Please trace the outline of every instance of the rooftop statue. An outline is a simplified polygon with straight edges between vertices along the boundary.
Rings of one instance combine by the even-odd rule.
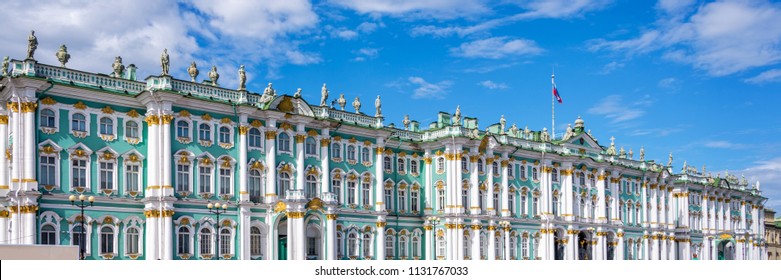
[[[668,163],[667,166],[672,166],[673,158],[672,152],[670,152],[669,157]]]
[[[543,130],[541,134],[541,140],[544,142],[548,142],[550,141],[550,137],[547,131],[547,128],[543,128]]]
[[[62,66],[64,68],[66,64],[69,60],[70,56],[67,51],[67,47],[63,44],[55,55],[58,59],[58,60],[61,64],[61,68]]]
[[[327,106],[327,102],[328,96],[329,93],[325,83],[324,83],[321,89],[321,97],[320,106]]]
[[[197,80],[197,76],[199,75],[199,71],[197,68],[196,62],[194,61],[193,61],[187,70],[188,73],[191,77],[191,82],[196,82]]]
[[[531,132],[527,125],[526,127],[525,125],[524,134],[524,139],[529,140],[531,136]]]
[[[411,122],[409,118],[409,115],[405,115],[405,116],[402,123],[403,123],[405,130],[409,130],[409,126]]]
[[[460,106],[461,105],[457,106],[456,111],[454,115],[454,125],[460,125],[461,121],[461,113]]]
[[[123,65],[121,56],[118,56],[114,58],[116,59],[112,65],[113,73],[113,77],[117,78],[121,78],[124,72],[125,66]]]
[[[360,113],[361,103],[359,99],[359,97],[355,97],[354,102],[353,100],[352,105],[354,108],[356,113]]]
[[[208,74],[209,77],[211,81],[212,86],[216,86],[219,84],[217,84],[219,77],[216,66],[213,66]]]
[[[501,115],[500,122],[500,134],[504,134],[506,125],[506,118],[505,120],[504,115]]]
[[[268,84],[267,88],[265,88],[263,93],[258,102],[264,104],[270,102],[275,98],[276,92],[272,87],[272,83],[268,83]]]
[[[37,37],[33,34],[36,34],[32,30],[30,34],[28,37],[28,42],[27,59],[34,59],[34,53],[37,48],[38,44],[38,42]]]
[[[169,56],[167,52],[167,49],[164,49],[164,51],[161,55],[161,65],[162,71],[161,75],[166,76],[170,75],[169,74],[169,64],[170,66]]]
[[[512,137],[518,137],[518,128],[515,123],[513,123],[510,128],[509,131]]]
[[[9,57],[7,56],[5,56],[2,63],[2,69],[0,69],[0,76],[6,76],[8,73],[9,61]]]
[[[571,124],[568,124],[565,135],[563,136],[562,140],[567,140],[574,136],[574,133]]]
[[[641,161],[644,161],[645,154],[644,150],[644,146],[641,146],[640,152],[640,156],[639,160]]]
[[[242,91],[245,90],[246,90],[246,74],[245,70],[244,65],[241,65],[238,71],[239,75],[239,85],[238,90]]]
[[[629,154],[628,152],[629,159],[632,159],[634,154],[632,149],[630,147]]]
[[[337,104],[338,103],[343,112],[346,104],[346,98],[345,100],[344,95],[343,92],[337,100]]]
[[[302,89],[300,88],[298,88],[296,92],[294,94],[294,98],[299,98],[301,97]]]
[[[376,111],[375,117],[382,117],[381,108],[381,102],[380,95],[378,95],[375,101],[375,105]]]

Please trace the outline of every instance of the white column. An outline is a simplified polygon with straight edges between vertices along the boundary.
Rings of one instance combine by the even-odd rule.
[[[465,251],[463,239],[464,241],[464,231],[465,225],[463,219],[458,219],[458,223],[456,229],[456,243],[457,247],[455,259],[458,260],[464,260],[464,249]]]
[[[562,206],[559,215],[563,217],[564,220],[569,221],[574,221],[575,219],[573,208],[573,186],[572,181],[573,171],[571,162],[566,162],[562,164],[559,172],[561,176],[560,185],[562,190],[562,194],[560,198],[560,202]]]
[[[161,185],[161,196],[173,195],[174,191],[172,184],[172,163],[171,144],[172,140],[171,135],[171,122],[174,117],[170,114],[165,114],[161,116],[160,131],[162,138],[160,142],[162,155],[161,156],[162,162],[161,175],[162,179],[160,183]]]
[[[709,205],[708,212],[709,210],[708,226],[709,230],[711,234],[715,234],[716,232],[716,209],[717,204],[715,204],[715,198],[713,194],[708,198],[710,200]]]
[[[3,112],[0,116],[0,147],[3,147],[0,150],[0,194],[5,195],[10,191],[8,159],[5,150],[8,145],[9,130],[8,130],[9,116]],[[10,214],[11,213],[5,212],[0,216],[0,244],[8,244],[9,242],[8,225]]]
[[[159,127],[160,119],[154,110],[155,109],[150,108],[147,114],[146,120],[147,124],[148,134],[147,152],[148,156],[147,165],[147,187],[145,195],[147,197],[154,197],[158,196],[161,183],[159,180],[159,172],[161,172],[161,163],[158,159],[160,158],[159,153],[160,149],[159,136]],[[147,226],[149,226],[149,221],[148,219]]]
[[[247,156],[247,135],[249,127],[246,123],[246,116],[239,117],[242,119],[239,128],[239,143],[238,147],[239,153],[238,165],[239,171],[239,201],[249,201],[248,185],[247,180],[247,171],[248,167]],[[245,255],[249,256],[249,254]],[[248,257],[246,259],[250,258]]]
[[[648,231],[644,231],[643,234],[644,234],[642,242],[643,242],[642,249],[642,256],[644,260],[652,260],[651,255],[652,255],[650,247],[652,244],[650,240],[649,240],[651,237]]]
[[[500,164],[501,168],[501,194],[500,201],[501,207],[497,206],[497,211],[500,207],[502,217],[509,217],[510,215],[509,195],[508,170],[509,161],[507,158],[507,152],[503,152],[502,159]],[[506,238],[505,245],[509,244],[509,239]],[[509,253],[509,251],[505,253],[506,260]],[[505,246],[505,248],[509,248],[509,246]]]
[[[375,211],[384,211],[385,207],[384,203],[384,185],[383,154],[385,149],[384,147],[385,143],[383,138],[378,137],[376,140],[377,145],[375,159],[375,174],[376,178],[375,191]],[[379,258],[380,254],[381,254],[385,254],[383,250],[378,250],[383,252],[379,254],[375,254],[379,257],[376,259],[380,260],[384,259],[384,255],[383,258]],[[376,239],[379,245],[385,240]],[[425,188],[429,191],[430,186]]]
[[[578,231],[574,229],[574,227],[570,225],[566,233],[567,233],[568,242],[566,244],[566,260],[577,260],[578,256],[578,242],[577,237]]]
[[[432,225],[426,224],[425,226],[424,224],[425,236],[426,234],[425,239],[424,246],[425,250],[425,260],[433,260],[435,259],[436,241],[434,238],[433,227]]]
[[[666,206],[667,196],[666,186],[662,185],[660,185],[658,194],[660,201],[661,215],[657,218],[659,218],[659,228],[662,229],[666,228],[667,222],[668,224],[667,217],[667,213],[668,211]]]
[[[658,195],[657,185],[654,183],[652,183],[650,189],[650,207],[649,211],[650,215],[650,226],[652,229],[657,228],[659,227],[658,218]]]
[[[284,196],[284,194],[276,194],[276,187],[277,186],[276,179],[276,138],[277,134],[276,129],[276,120],[272,119],[268,119],[266,124],[267,124],[265,135],[266,142],[265,148],[266,170],[265,199],[265,203],[274,203],[280,196]]]
[[[239,232],[240,230],[239,239],[239,259],[244,260],[250,260],[251,256],[250,223],[251,225],[250,217],[251,211],[249,205],[240,205],[238,210],[239,212]]]
[[[645,180],[645,178],[644,178],[641,186],[642,194],[641,202],[642,204],[641,206],[642,208],[640,216],[642,220],[642,227],[647,228],[649,227],[649,206],[647,201],[648,195],[648,187],[647,189],[648,184]]]
[[[661,244],[660,239],[661,238],[660,234],[656,232],[652,233],[652,241],[653,243],[651,253],[650,260],[660,260],[659,256],[661,251],[662,242]]]
[[[610,187],[612,200],[611,201],[611,217],[612,221],[607,221],[612,224],[622,224],[620,218],[619,211],[620,193],[619,186],[621,179],[620,174],[616,174],[616,177],[610,180]]]
[[[479,176],[477,168],[477,161],[479,160],[479,156],[476,152],[477,148],[472,148],[472,153],[470,156],[470,166],[469,164],[470,172],[470,209],[469,213],[473,215],[479,215],[481,211],[479,201]]]
[[[539,203],[540,207],[539,212],[542,215],[549,215],[552,213],[551,208],[551,198],[552,194],[551,187],[551,170],[552,172],[551,162],[546,160],[546,161],[541,163],[540,168],[541,174],[540,181],[540,187],[541,191],[539,199]],[[541,244],[546,244],[546,242],[541,242]]]
[[[616,233],[617,239],[617,245],[614,250],[614,259],[617,260],[625,260],[624,251],[625,253],[624,234],[623,230],[619,230],[617,234]]]
[[[304,162],[304,143],[306,136],[303,124],[296,124],[298,134],[295,136],[295,140],[296,158],[296,178],[295,189],[300,191],[304,190],[304,176],[306,172]]]
[[[597,182],[598,199],[596,207],[597,207],[596,211],[596,215],[597,223],[608,223],[606,215],[606,184],[607,176],[604,169],[600,168],[598,171]]]
[[[144,252],[146,260],[156,260],[160,258],[158,248],[158,241],[159,237],[158,228],[158,221],[160,213],[159,211],[152,208],[153,209],[146,209],[145,212],[146,219],[144,228],[146,232],[144,233],[145,239],[145,250]]]
[[[161,243],[163,255],[161,258],[163,260],[173,260],[173,239],[174,235],[173,232],[173,228],[172,217],[174,213],[174,210],[164,210],[162,217],[163,221],[162,222],[163,231]]]
[[[23,161],[24,165],[24,175],[23,179],[24,190],[27,191],[37,186],[36,168],[35,167],[36,159],[35,157],[37,144],[36,142],[35,117],[35,108],[38,104],[30,101],[27,105],[22,107],[22,114],[24,117],[24,133],[23,142],[14,142],[21,144],[24,151],[24,157]],[[33,231],[24,232],[27,235],[37,235],[33,225]],[[34,240],[33,242],[24,243],[27,244],[35,244]]]
[[[740,212],[740,229],[743,233],[744,232],[747,230],[746,225],[746,203],[745,201],[741,201]]]
[[[495,240],[496,226],[494,225],[489,225],[488,227],[487,225],[488,233],[487,239],[488,243],[487,254],[487,259],[492,261],[496,259],[495,252],[495,247],[496,245]]]
[[[471,249],[471,259],[477,261],[477,260],[481,260],[480,249],[481,244],[480,243],[480,230],[482,227],[477,220],[473,220],[473,224],[471,226],[471,233],[470,237],[472,238],[471,243],[472,248]]]
[[[304,226],[304,212],[297,212],[297,210],[288,209],[287,215],[288,219],[288,226],[287,230],[288,236],[288,241],[287,245],[288,251],[288,260],[306,260],[306,245],[305,238],[306,238]]]
[[[607,249],[606,238],[607,232],[602,229],[603,228],[598,228],[597,235],[597,260],[606,260],[606,247]]]
[[[329,165],[330,157],[329,150],[330,152],[330,133],[328,129],[323,129],[321,138],[320,143],[320,152],[321,168],[322,172],[321,177],[321,192],[330,192],[330,169]],[[377,165],[382,163],[375,162],[374,164]]]
[[[326,219],[327,219],[325,231],[326,231],[326,260],[336,260],[337,258],[336,250],[336,246],[338,246],[336,236],[336,224],[337,214],[326,214]]]
[[[486,179],[485,183],[487,188],[486,197],[487,202],[486,207],[486,214],[491,215],[495,215],[498,206],[494,205],[493,197],[494,191],[493,170],[492,165],[494,161],[493,152],[490,150],[486,150],[486,165],[484,166],[486,170]],[[490,257],[492,253],[489,253],[489,259],[491,260],[495,259]],[[493,240],[493,235],[490,239]]]
[[[375,252],[376,260],[385,260],[385,252],[384,248],[385,234],[385,227],[388,223],[384,221],[379,221],[377,222],[376,223],[376,232],[377,232],[375,240],[376,248]]]
[[[511,260],[512,258],[511,254],[510,239],[510,227],[505,227],[504,230],[503,234],[504,240],[504,260]]]

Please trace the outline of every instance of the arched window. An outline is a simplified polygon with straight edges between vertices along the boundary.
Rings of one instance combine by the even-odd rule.
[[[551,172],[551,176],[552,182],[559,182],[558,170],[554,168]]]
[[[391,172],[392,168],[392,163],[390,157],[387,157],[387,156],[383,158],[383,167],[386,172]]]
[[[394,257],[394,246],[393,237],[389,235],[385,237],[384,247],[385,249],[385,253],[386,259],[393,259]]]
[[[436,254],[438,259],[442,259],[445,257],[445,253],[446,249],[445,247],[446,245],[444,236],[438,236],[437,239],[437,254]]]
[[[538,181],[538,175],[537,168],[532,168],[532,179],[536,181],[537,179]]]
[[[371,238],[371,234],[367,233],[364,233],[362,242],[363,252],[363,257],[365,258],[369,258],[372,256],[371,252],[372,246]]]
[[[462,189],[461,194],[461,198],[463,207],[465,212],[469,210],[470,209],[469,202],[470,202],[469,195],[469,190],[467,189]]]
[[[479,206],[480,208],[482,213],[485,213],[486,209],[487,199],[485,191],[481,190],[479,192],[479,200],[478,198]]]
[[[513,164],[508,164],[507,168],[508,176],[509,177],[514,177],[514,169],[515,165]]]
[[[515,207],[516,209],[515,200],[515,196],[516,196],[515,192],[509,192],[508,197],[508,207],[507,207],[510,212],[510,215],[513,216],[515,215]]]
[[[83,114],[79,113],[77,113],[72,115],[71,126],[72,131],[85,132],[86,130],[86,118]]]
[[[555,193],[552,199],[552,208],[553,214],[554,216],[558,216],[559,210],[558,212],[559,204],[559,200],[558,193]]]
[[[356,151],[355,146],[351,145],[348,145],[347,148],[347,156],[346,156],[348,161],[355,161],[356,159]]]
[[[230,129],[228,127],[224,127],[224,126],[219,128],[219,142],[222,143],[230,143],[232,142],[231,139]]]
[[[497,235],[494,239],[494,243],[495,245],[494,247],[495,251],[494,253],[495,259],[502,259],[504,258],[503,253],[503,246],[502,241],[503,239],[498,236]]]
[[[181,120],[177,121],[176,125],[177,137],[181,138],[185,138],[190,139],[189,124],[187,121]]]
[[[341,158],[341,144],[339,143],[333,143],[331,146],[331,157],[336,158]]]
[[[479,237],[480,245],[480,255],[482,259],[487,259],[487,252],[488,246],[487,242],[488,242],[485,234],[480,234],[480,239]]]
[[[125,124],[125,136],[129,138],[139,138],[139,126],[137,122],[133,121],[127,121]]]
[[[134,255],[139,254],[140,236],[139,230],[134,227],[129,227],[126,231],[125,238],[126,242],[125,247],[125,253],[128,255]]]
[[[412,257],[415,259],[419,259],[421,255],[420,252],[420,238],[417,236],[413,236],[412,239],[411,243],[412,249]]]
[[[204,141],[211,141],[211,126],[207,124],[203,123],[199,125],[199,140]]]
[[[492,163],[492,171],[494,175],[496,175],[500,173],[499,170],[499,165],[496,161]]]
[[[248,180],[250,200],[255,203],[260,203],[262,196],[262,179],[260,170],[255,169],[251,169],[248,174],[249,176]]]
[[[264,249],[262,245],[264,241],[262,236],[261,231],[258,227],[252,226],[250,234],[250,252],[252,257],[258,257],[262,258],[263,253]]]
[[[524,165],[520,165],[520,178],[524,180],[528,179],[527,178],[526,173],[526,166]]]
[[[468,167],[469,162],[467,157],[462,157],[461,160],[461,167],[464,172],[468,172],[469,170],[469,165]]]
[[[232,242],[230,230],[224,228],[220,230],[220,255],[230,255],[231,253],[231,242]]]
[[[108,226],[101,227],[100,236],[100,254],[114,254],[114,232],[112,228]]]
[[[261,148],[262,146],[262,137],[259,129],[255,128],[250,128],[248,134],[248,141],[249,147],[256,148]]]
[[[418,161],[416,160],[411,160],[410,163],[410,173],[415,174],[419,173],[418,170]]]
[[[317,179],[315,175],[307,175],[305,183],[306,187],[306,197],[308,198],[312,198],[317,196],[318,192]]]
[[[405,161],[403,158],[399,158],[398,160],[397,158],[397,170],[400,174],[404,174],[405,172]]]
[[[369,149],[365,147],[361,149],[361,160],[364,162],[368,162],[368,163],[372,162],[370,155]]]
[[[78,246],[84,241],[86,234],[86,230],[80,225],[75,225],[71,230],[71,245]]]
[[[279,151],[285,152],[289,152],[291,151],[290,142],[290,136],[286,133],[280,133],[278,139],[278,146]]]
[[[437,160],[437,173],[443,173],[445,169],[445,161],[444,157],[439,157]]]
[[[99,123],[99,133],[105,135],[112,135],[114,130],[113,131],[114,123],[113,125],[113,120],[107,117],[101,117]]]
[[[521,250],[522,258],[524,259],[528,259],[529,255],[529,250],[528,252],[529,246],[529,241],[528,237],[524,236],[522,239],[521,244]]]
[[[406,236],[403,236],[399,237],[399,256],[401,259],[405,259],[408,258],[408,240]]]
[[[509,243],[510,249],[510,258],[508,259],[517,259],[517,238],[516,236],[512,236],[511,238],[510,236],[510,245]]]
[[[480,173],[484,173],[483,159],[482,161],[482,159],[478,159],[477,162],[478,172]]]
[[[200,239],[200,255],[211,255],[212,253],[212,234],[210,229],[205,227],[200,230],[199,241]]]
[[[43,127],[52,128],[56,127],[55,116],[54,112],[52,110],[48,109],[43,109],[40,114],[40,126]]]
[[[177,253],[180,255],[189,255],[191,254],[190,247],[191,249],[190,240],[190,232],[189,228],[185,227],[181,227],[178,229],[177,238]]]
[[[277,191],[277,195],[279,196],[283,196],[285,195],[285,191],[290,189],[291,185],[291,180],[290,176],[287,172],[283,172],[279,174],[279,182]]]
[[[56,230],[54,226],[50,224],[45,224],[47,225],[42,226],[40,232],[41,230],[41,244],[44,245],[57,245],[56,234]]]
[[[358,237],[356,233],[355,232],[351,232],[348,236],[348,252],[350,257],[357,258],[359,254],[358,241]]]
[[[343,252],[344,244],[344,240],[343,236],[341,232],[337,232],[336,234],[337,242],[336,241],[337,249],[336,247],[337,255],[337,259],[342,259],[344,255]]]
[[[306,155],[313,155],[311,156],[317,155],[317,145],[315,139],[312,137],[307,137],[305,141],[305,151]]]
[[[342,204],[343,203],[342,199],[341,188],[341,180],[337,179],[333,179],[332,182],[332,189],[331,187],[332,192],[336,195],[338,204]]]
[[[464,259],[469,259],[471,256],[471,239],[469,235],[464,234],[463,241],[462,239],[464,250]]]

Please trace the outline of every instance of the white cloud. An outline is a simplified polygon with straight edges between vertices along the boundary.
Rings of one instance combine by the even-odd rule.
[[[623,101],[622,96],[618,95],[609,95],[601,100],[599,103],[588,109],[588,113],[602,116],[608,119],[611,124],[622,124],[636,119],[645,115],[645,110],[641,108],[649,105],[653,102],[649,100],[644,101],[640,101],[633,103]]]
[[[625,66],[624,63],[621,63],[613,61],[603,66],[603,68],[601,72],[601,74],[607,74],[611,73],[616,70],[624,67]]]
[[[295,0],[277,1],[269,0],[259,3],[251,4],[241,0],[223,0],[218,3],[206,0],[195,0],[191,4],[207,17],[208,24],[223,34],[240,37],[247,37],[265,40],[272,39],[278,35],[293,33],[306,28],[310,28],[316,25],[318,21],[318,17],[312,9],[311,3],[307,0]]]
[[[496,83],[490,80],[486,80],[478,83],[478,85],[480,85],[488,89],[494,90],[495,89],[506,89],[508,86],[504,83]]]
[[[704,144],[705,147],[711,148],[732,149],[741,149],[746,147],[745,145],[723,140],[716,140],[712,141],[706,141]]]
[[[413,99],[442,99],[447,92],[445,91],[452,85],[452,81],[447,80],[436,83],[430,83],[419,77],[412,76],[407,79],[410,83],[417,87],[413,92]]]
[[[677,78],[673,77],[669,77],[660,80],[657,85],[661,88],[672,89],[677,89],[679,86],[681,82]]]
[[[370,59],[376,58],[378,55],[379,50],[375,48],[362,48],[352,52],[356,54],[356,57],[352,60],[359,61],[364,61]]]
[[[675,11],[680,14],[689,16],[662,17],[652,29],[644,32],[635,38],[624,40],[610,40],[598,39],[591,42],[590,49],[623,52],[631,55],[661,50],[665,59],[688,64],[713,76],[723,76],[757,67],[777,64],[781,59],[781,24],[781,4],[764,1],[718,1],[697,6],[693,6],[686,3],[680,5],[676,4],[660,3],[659,8],[667,12]]]
[[[364,22],[359,25],[356,28],[359,32],[367,34],[374,32],[379,26],[378,24],[371,22]]]
[[[510,56],[533,55],[543,52],[544,50],[538,47],[534,41],[522,39],[511,39],[505,36],[500,37],[495,37],[467,42],[462,44],[458,47],[450,50],[453,55],[470,58],[479,58],[498,59]]]
[[[331,36],[334,37],[340,38],[346,40],[350,40],[355,38],[359,35],[358,34],[357,32],[341,27],[343,28],[334,28],[330,29]]]
[[[669,14],[675,14],[679,13],[689,7],[697,1],[694,0],[659,0],[657,3],[657,8]]]
[[[394,17],[409,18],[425,18],[448,19],[463,17],[469,17],[489,11],[482,1],[474,0],[429,0],[425,1],[413,0],[397,0],[393,1],[377,0],[331,0],[332,3],[347,8],[352,9],[359,13],[380,16],[386,15]]]
[[[767,160],[757,161],[751,167],[738,171],[738,173],[744,173],[750,184],[755,184],[758,180],[760,183],[760,190],[764,196],[769,198],[768,202],[765,205],[769,207],[778,209],[781,205],[781,156]]]
[[[781,82],[781,69],[771,69],[773,70],[769,70],[765,71],[754,77],[749,78],[744,80],[746,82],[754,84],[760,84],[774,82]]]

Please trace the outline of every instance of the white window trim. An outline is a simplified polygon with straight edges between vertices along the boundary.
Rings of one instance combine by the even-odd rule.
[[[236,232],[233,227],[233,221],[227,218],[226,218],[222,220],[226,220],[230,221],[231,225],[232,226],[222,226],[222,222],[218,223],[221,225],[218,229],[217,234],[221,234],[222,229],[226,229],[228,230],[230,234],[229,251],[228,257],[227,258],[224,254],[220,254],[219,257],[226,259],[230,259],[234,257],[235,255],[235,236]],[[224,238],[220,235],[220,243],[222,243]],[[221,244],[217,244],[220,246],[220,252],[217,253],[222,253],[221,250],[222,252]],[[216,244],[216,237],[214,240]]]
[[[211,257],[208,259],[212,259],[216,256],[215,254],[216,246],[215,229],[210,222],[205,222],[200,224],[195,234],[198,236],[197,241],[198,243],[196,247],[197,251],[193,252],[193,253],[203,260],[204,256],[201,252],[201,237],[203,228],[206,228],[210,230],[210,245],[209,249],[207,253]]]
[[[222,125],[218,125],[216,132],[217,137],[216,141],[219,145],[221,147],[225,149],[229,149],[233,147],[235,142],[234,135],[234,128],[230,125],[224,124],[220,124]],[[222,142],[220,138],[221,138],[221,134],[220,130],[223,128],[227,128],[228,130],[228,138],[229,142]]]
[[[118,124],[117,117],[112,114],[108,114],[102,113],[96,115],[97,125],[97,131],[96,131],[99,137],[104,141],[111,142],[117,139],[117,132]],[[111,120],[112,122],[112,130],[110,134],[102,134],[100,128],[101,124],[100,122],[102,118],[107,118]]]
[[[178,240],[179,233],[179,229],[183,227],[188,229],[189,248],[189,250],[190,254],[186,256],[189,258],[196,255],[194,240],[194,235],[199,233],[197,232],[196,232],[192,226],[188,225],[179,225],[174,233],[175,237],[175,246],[173,250],[175,251],[178,257],[183,258],[184,255],[179,253],[178,251],[179,243],[178,245],[179,239]],[[192,222],[192,218],[187,218],[190,219]]]
[[[46,134],[54,134],[60,132],[60,115],[59,108],[55,106],[49,105],[39,102],[39,106],[37,115],[39,124],[39,130]],[[40,125],[40,117],[43,110],[48,109],[54,112],[54,127],[44,127]]]
[[[131,150],[121,156],[123,164],[122,168],[123,172],[123,178],[126,178],[123,181],[124,184],[123,189],[123,193],[126,195],[131,195],[128,190],[126,176],[127,170],[126,166],[131,165],[138,166],[139,171],[138,174],[138,185],[137,196],[143,193],[144,186],[143,185],[144,172],[143,165],[143,161],[145,158],[142,154],[135,151],[136,150]],[[137,157],[135,162],[130,160],[131,154]]]
[[[333,141],[329,146],[329,156],[331,160],[332,161],[336,163],[342,162],[345,158],[346,153],[344,145],[339,141]],[[334,155],[333,147],[338,145],[339,149],[339,153],[338,155]]]
[[[201,146],[207,147],[211,147],[214,143],[218,143],[218,139],[215,138],[217,133],[216,128],[216,124],[212,121],[197,120],[197,126],[195,126],[196,131],[195,132],[196,137],[195,138]],[[209,140],[201,140],[200,136],[201,134],[200,127],[203,123],[209,126]]]
[[[350,165],[354,165],[358,163],[359,159],[360,152],[360,148],[357,145],[353,144],[346,144],[344,147],[345,151],[345,155],[344,160],[348,162]],[[351,147],[353,150],[353,159],[350,159],[349,154],[350,156],[350,152],[349,151]]]
[[[108,196],[113,194],[117,195],[119,194],[118,187],[118,165],[117,154],[110,148],[107,147],[98,151],[97,152],[98,159],[97,162],[98,162],[97,166],[98,178],[96,186],[98,191]],[[112,163],[111,175],[112,183],[111,188],[107,189],[101,189],[100,182],[100,174],[101,170],[100,163]],[[109,153],[113,156],[109,159],[104,158],[105,153]]]
[[[176,141],[182,144],[187,144],[192,143],[193,139],[194,139],[193,134],[194,130],[193,129],[193,123],[191,119],[186,117],[179,117],[175,118],[173,123],[174,129],[174,134],[173,136]],[[178,131],[179,127],[178,124],[181,120],[187,123],[188,133],[187,137],[181,137],[178,135]]]
[[[250,126],[250,127],[247,132],[247,150],[250,151],[260,151],[258,152],[263,153],[265,152],[264,148],[266,143],[264,142],[266,141],[265,136],[265,130],[262,126],[258,127]],[[249,131],[253,129],[257,129],[259,131],[260,139],[259,141],[260,145],[259,147],[254,147],[250,145],[249,144]]]
[[[295,134],[294,136],[292,132],[289,132],[285,130],[278,132],[277,137],[273,140],[276,142],[275,145],[275,149],[277,153],[277,155],[285,154],[294,157],[293,150],[294,152],[295,146]],[[280,136],[285,133],[288,137],[288,151],[285,151],[281,150],[280,140]]]
[[[194,156],[189,156],[179,155],[178,153],[174,156],[175,162],[173,171],[174,191],[178,192],[180,195],[187,196],[194,193],[194,177],[193,173],[195,164],[193,164]],[[177,166],[181,164],[182,165],[186,165],[189,170],[188,175],[189,173],[188,180],[188,188],[185,195],[181,192],[176,190],[176,186],[178,185],[178,181],[176,181],[178,177],[177,170]],[[185,163],[181,162],[183,157],[185,162]]]
[[[61,154],[62,148],[50,140],[46,140],[38,145],[39,151],[38,156],[36,160],[38,164],[39,171],[42,168],[41,157],[42,156],[46,155],[55,157],[54,164],[54,172],[55,170],[54,179],[55,185],[49,187],[50,189],[43,185],[38,186],[50,191],[57,189],[60,189],[61,185],[61,178],[60,180],[61,172]],[[46,146],[51,146],[53,149],[53,153],[46,153],[42,150]],[[41,182],[40,178],[41,172],[37,172],[39,176],[38,182]]]
[[[92,225],[93,221],[90,217],[85,214],[84,219],[85,219],[84,224],[85,230],[84,235],[85,233],[84,241],[85,239],[85,256],[91,256],[91,245]],[[80,214],[75,214],[69,219],[70,223],[68,232],[70,241],[70,245],[76,246],[73,239],[74,229],[77,226],[81,226],[81,222],[77,222],[76,218],[80,216]]]
[[[368,167],[372,165],[373,163],[374,155],[373,146],[371,145],[360,145],[359,156],[360,154],[360,159],[359,159],[363,164],[363,165]],[[368,157],[369,158],[364,158],[362,152],[365,147],[368,151],[367,155]]]
[[[60,232],[61,234],[60,221],[63,219],[59,215],[51,211],[47,211],[40,214],[39,223],[39,227],[38,225],[39,231],[38,236],[39,240],[42,240],[42,231],[39,230],[46,225],[51,225],[54,227],[55,239],[55,245],[61,245]]]
[[[104,259],[109,259],[118,256],[117,249],[118,251],[118,238],[119,240],[118,228],[116,225],[110,224],[103,224],[98,227],[98,243],[99,249],[98,251]],[[111,252],[103,253],[103,243],[101,239],[102,237],[102,230],[107,227],[112,230],[112,243],[113,243]],[[112,256],[106,256],[106,254],[110,254]]]
[[[67,150],[69,157],[68,161],[69,171],[71,178],[73,177],[73,160],[78,159],[85,160],[86,170],[85,186],[79,186],[84,188],[83,192],[92,191],[91,176],[91,166],[92,161],[91,156],[93,152],[84,145],[80,143],[73,146]],[[84,156],[77,156],[74,154],[76,150],[80,150],[79,149],[84,151]],[[72,185],[72,180],[68,185],[68,190],[73,192],[77,192]]]
[[[307,135],[304,140],[303,145],[305,159],[312,158],[319,160],[321,151],[320,146],[320,137],[318,137]],[[314,140],[314,154],[310,154],[306,152],[306,145],[307,145],[306,141],[310,138]]]
[[[82,110],[69,110],[68,112],[69,116],[68,121],[69,133],[74,136],[78,138],[85,138],[90,136],[91,115],[88,111]],[[85,131],[81,132],[82,131],[76,132],[72,126],[73,124],[73,116],[76,114],[81,114],[85,116]]]
[[[144,221],[140,218],[135,216],[131,216],[122,221],[124,225],[123,244],[123,256],[132,258],[134,259],[144,255],[144,226],[143,228]],[[138,252],[135,257],[128,254],[127,251],[129,241],[127,237],[127,231],[131,228],[136,228],[139,233],[138,248]]]
[[[208,155],[199,157],[197,164],[193,167],[193,171],[197,171],[198,173],[191,176],[198,176],[198,185],[196,186],[192,185],[194,193],[202,197],[207,196],[207,198],[211,198],[217,191],[217,187],[214,182],[215,182],[215,172],[219,167],[214,164],[214,159]],[[211,192],[201,192],[200,183],[201,185],[200,176],[200,169],[194,167],[210,167],[210,184]],[[203,162],[203,158],[208,158],[210,162],[207,164]]]
[[[222,156],[219,161],[220,162],[218,169],[222,170],[223,169],[229,169],[229,193],[222,193],[221,190],[222,187],[221,182],[221,175],[219,171],[216,173],[218,178],[215,180],[221,184],[215,188],[215,193],[224,199],[228,198],[235,196],[234,191],[235,193],[235,160],[227,156]]]
[[[123,137],[126,142],[132,145],[136,145],[137,144],[143,142],[143,128],[144,128],[143,124],[139,119],[131,118],[123,118]],[[131,122],[136,123],[138,126],[138,137],[136,138],[129,137],[127,134],[127,124]]]
[[[257,220],[252,220],[249,227],[257,227],[260,231],[260,251],[261,255],[253,255],[249,256],[253,259],[264,260],[270,259],[268,257],[267,251],[269,247],[267,237],[268,239],[268,230],[267,226],[263,223]],[[252,250],[251,237],[251,232],[250,234],[250,246],[249,251],[251,255]]]

